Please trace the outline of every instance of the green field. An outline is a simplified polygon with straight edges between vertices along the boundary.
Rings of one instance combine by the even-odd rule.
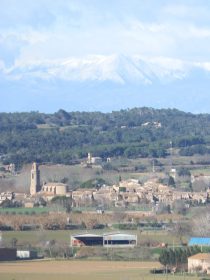
[[[6,231],[2,232],[2,237],[4,242],[8,243],[12,238],[16,238],[18,240],[18,244],[22,245],[30,243],[30,244],[35,245],[38,241],[43,240],[49,240],[64,241],[69,242],[70,235],[75,234],[81,233],[85,233],[88,231],[84,230],[38,230],[36,231]],[[179,241],[178,237],[174,236],[169,233],[165,231],[146,231],[140,232],[137,230],[129,231],[122,231],[124,232],[128,232],[132,233],[137,234],[138,238],[138,243],[141,244],[142,242],[151,241],[164,242],[172,245],[173,244],[178,245]],[[112,231],[110,230],[91,230],[87,232],[89,232],[99,234],[103,232]]]
[[[48,207],[42,207],[44,208],[39,207],[29,208],[17,207],[15,208],[0,208],[0,215],[6,214],[10,215],[9,214],[15,215],[15,214],[19,215],[23,215],[40,214],[49,213],[50,210],[52,210]]]
[[[159,255],[162,249],[160,247],[162,243],[168,243],[172,247],[180,246],[178,238],[171,235],[166,232],[162,231],[141,232],[137,231],[123,231],[126,232],[137,234],[138,240],[138,245],[134,248],[113,248],[109,249],[99,246],[75,248],[73,251],[70,247],[70,235],[81,233],[85,233],[88,231],[64,230],[42,230],[38,231],[8,231],[2,233],[2,244],[6,247],[12,247],[15,239],[17,248],[26,249],[31,247],[37,250],[39,255],[47,257],[54,257],[61,258],[66,251],[72,260],[72,255],[78,259],[95,260],[110,260],[129,261],[134,260],[138,261],[149,260],[159,260]],[[89,232],[96,234],[104,233],[104,230],[95,230]]]

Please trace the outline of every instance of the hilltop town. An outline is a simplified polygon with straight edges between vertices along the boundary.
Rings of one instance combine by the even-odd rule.
[[[208,202],[210,197],[210,189],[200,192],[178,191],[172,187],[159,183],[157,178],[142,183],[136,179],[120,180],[119,183],[111,186],[105,185],[90,189],[81,189],[79,188],[73,191],[68,191],[68,184],[50,182],[46,183],[41,186],[40,181],[40,172],[37,164],[33,162],[31,173],[31,183],[30,187],[31,201],[35,199],[36,196],[40,196],[47,201],[49,201],[56,196],[66,196],[72,198],[72,206],[76,207],[86,205],[98,205],[102,207],[106,206],[125,207],[142,204],[148,204],[157,205],[161,203],[172,206],[173,203],[178,200],[182,200],[189,206],[195,204],[204,204]]]
[[[68,183],[50,181],[46,182],[42,180],[39,165],[35,161],[32,165],[30,173],[30,186],[28,186],[28,191],[24,193],[12,192],[4,192],[0,194],[0,206],[6,207],[6,202],[11,202],[17,206],[19,205],[28,208],[34,207],[40,205],[45,206],[51,202],[56,197],[65,197],[69,199],[70,208],[87,207],[94,207],[102,211],[115,207],[113,208],[135,209],[140,209],[141,205],[147,206],[154,212],[158,212],[163,205],[167,207],[169,214],[173,209],[174,203],[178,201],[182,203],[184,208],[188,208],[194,206],[204,205],[208,203],[210,199],[210,189],[206,187],[203,191],[182,190],[171,185],[169,185],[168,181],[165,183],[161,181],[159,177],[154,175],[142,183],[141,180],[132,178],[128,179],[123,179],[119,177],[118,182],[111,185],[104,183],[92,185],[91,187],[78,187],[72,190]],[[94,157],[89,153],[86,161],[81,163],[82,168],[98,168],[102,162],[101,157]],[[198,176],[191,175],[191,183],[201,180],[208,182],[207,186],[210,181],[210,177],[202,175]],[[170,177],[175,183],[176,170],[172,168],[171,177]],[[15,173],[15,169],[14,165],[10,165],[8,168],[13,175]],[[107,161],[111,161],[110,157]]]

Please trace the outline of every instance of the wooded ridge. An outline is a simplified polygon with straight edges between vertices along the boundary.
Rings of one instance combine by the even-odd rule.
[[[210,114],[197,114],[187,113],[174,109],[133,108],[133,109],[122,110],[109,113],[95,112],[68,112],[61,110],[53,114],[46,114],[37,112],[19,113],[0,113],[0,154],[4,163],[14,163],[18,165],[35,161],[40,162],[46,162],[70,164],[81,158],[86,157],[88,152],[92,152],[96,156],[104,158],[108,157],[123,156],[130,158],[134,157],[150,157],[157,158],[167,156],[170,150],[171,145],[176,148],[180,155],[191,156],[195,154],[210,154]]]

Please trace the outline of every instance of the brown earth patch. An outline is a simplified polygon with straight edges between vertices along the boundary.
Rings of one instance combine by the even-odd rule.
[[[84,274],[96,272],[110,272],[118,270],[124,271],[127,270],[148,269],[157,268],[162,265],[158,262],[133,262],[99,261],[32,261],[24,261],[26,262],[3,263],[0,264],[0,273],[23,273],[52,274],[56,274],[60,273],[65,274],[69,274],[84,273]]]

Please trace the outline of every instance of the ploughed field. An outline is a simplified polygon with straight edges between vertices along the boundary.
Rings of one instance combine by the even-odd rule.
[[[102,261],[50,261],[47,260],[43,261],[30,261],[20,262],[0,263],[0,279],[3,280],[51,280],[55,280],[60,279],[65,280],[69,279],[74,280],[113,280],[133,280],[142,279],[146,280],[161,279],[185,279],[185,280],[189,279],[193,280],[198,279],[196,276],[178,275],[165,275],[151,274],[150,270],[154,268],[160,268],[161,264],[157,262],[136,262]]]

